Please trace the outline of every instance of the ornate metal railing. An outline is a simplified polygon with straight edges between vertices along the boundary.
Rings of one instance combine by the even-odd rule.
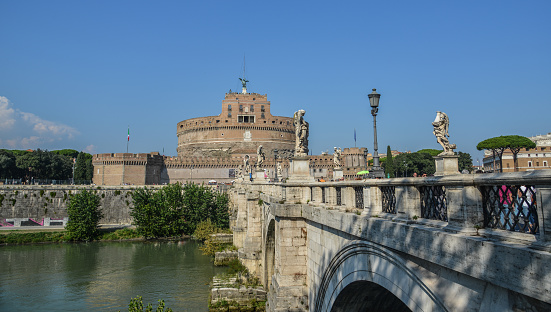
[[[342,195],[341,188],[342,187],[337,187],[335,188],[336,192],[336,201],[337,203],[335,204],[339,206],[342,205],[342,200],[341,193]]]
[[[364,207],[363,188],[362,186],[356,186],[354,187],[355,197],[355,207],[359,209],[361,209]]]
[[[490,186],[482,186],[479,188],[482,195],[484,218],[484,227],[534,234],[539,233],[539,225],[537,213],[536,190],[534,186],[530,185],[525,186],[521,185],[492,185]]]
[[[396,203],[395,190],[395,186],[381,186],[380,188],[382,195],[382,210],[383,212],[396,214]]]
[[[421,205],[421,213],[423,218],[444,221],[448,221],[446,195],[446,191],[444,186],[436,185],[430,186],[421,186],[419,189],[420,193]]]

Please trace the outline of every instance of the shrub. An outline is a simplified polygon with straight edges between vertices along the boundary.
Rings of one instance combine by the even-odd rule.
[[[194,233],[199,223],[210,219],[212,225],[218,228],[229,228],[228,198],[226,194],[220,194],[213,191],[210,188],[193,184],[182,185],[178,183],[165,186],[158,191],[154,192],[145,188],[136,190],[132,195],[134,206],[131,213],[139,233],[147,238],[176,236],[182,234],[190,235]]]
[[[67,239],[77,241],[90,241],[96,239],[99,235],[98,225],[102,215],[98,205],[100,201],[98,196],[87,190],[82,190],[81,192],[71,196],[67,210],[68,212],[69,220],[66,227],[67,235],[66,234]]]
[[[132,298],[129,304],[128,311],[131,312],[142,312],[144,311],[143,300],[141,296],[137,296],[136,298]],[[165,305],[164,300],[160,299],[161,300],[158,300],[159,303],[158,307],[154,310],[157,312],[172,312],[172,309],[168,308],[167,307],[165,311]],[[151,312],[153,311],[153,307],[150,302],[145,309],[146,312]]]

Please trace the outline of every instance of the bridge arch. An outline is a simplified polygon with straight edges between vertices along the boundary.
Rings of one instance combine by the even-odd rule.
[[[275,223],[276,223],[274,218],[268,218],[268,225],[266,229],[266,233],[263,252],[264,258],[264,268],[263,272],[264,274],[263,278],[264,278],[263,282],[267,291],[270,288],[271,278],[275,272],[274,273],[275,265]]]
[[[367,288],[375,294],[380,294],[379,299],[386,300],[399,300],[387,304],[406,307],[413,311],[448,311],[441,301],[404,261],[400,256],[385,247],[365,241],[352,241],[341,248],[328,265],[321,279],[314,303],[314,311],[326,312],[335,311],[350,311],[355,300],[368,294],[363,291]],[[377,306],[381,306],[381,302],[377,298],[364,304],[370,304],[369,308],[375,311]],[[357,294],[353,293],[361,287],[363,292]]]

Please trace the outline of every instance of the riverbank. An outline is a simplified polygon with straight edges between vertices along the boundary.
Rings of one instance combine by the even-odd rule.
[[[9,229],[3,228],[0,231],[0,246],[5,245],[17,245],[43,243],[58,243],[67,242],[65,229],[62,227],[23,227],[16,229]],[[146,240],[138,234],[134,226],[126,225],[104,225],[99,228],[101,235],[97,241],[111,241],[134,240]]]

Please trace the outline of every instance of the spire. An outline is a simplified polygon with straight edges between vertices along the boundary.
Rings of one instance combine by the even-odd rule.
[[[246,80],[245,69],[246,69],[245,64],[245,56],[244,54],[243,69],[243,78],[239,78],[242,84],[242,93],[245,94],[247,93],[246,83],[250,81]]]

